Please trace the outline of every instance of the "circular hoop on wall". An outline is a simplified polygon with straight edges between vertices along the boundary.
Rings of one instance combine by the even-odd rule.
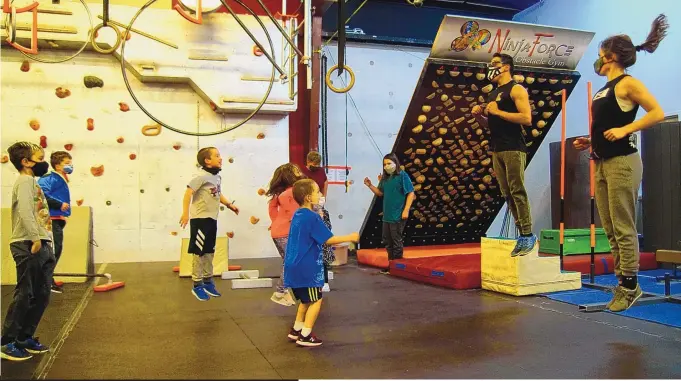
[[[67,57],[54,60],[49,60],[43,59],[33,55],[28,54],[22,51],[19,52],[28,58],[38,62],[52,64],[58,63],[62,63],[70,60],[76,57],[82,53],[90,42],[91,36],[94,35],[93,28],[92,15],[89,7],[84,0],[79,0],[85,9],[88,16],[88,20],[90,24],[87,37],[86,36],[85,42],[76,53],[72,55]]]
[[[354,87],[355,81],[355,76],[353,70],[349,66],[345,66],[343,70],[346,70],[350,76],[350,81],[348,85],[344,88],[337,88],[332,84],[331,79],[331,74],[338,69],[339,65],[335,65],[330,68],[326,74],[326,78],[325,80],[327,85],[329,89],[336,93],[346,93]]]
[[[90,41],[92,45],[93,49],[102,54],[108,54],[112,53],[121,45],[122,37],[120,30],[114,25],[110,24],[104,25],[104,23],[100,23],[100,24],[96,26],[90,35]],[[108,49],[102,49],[95,40],[98,31],[104,27],[108,27],[115,31],[116,35],[116,41],[114,45]]]
[[[221,134],[235,129],[243,125],[255,116],[257,112],[261,110],[268,98],[274,85],[275,77],[275,68],[272,64],[272,70],[268,88],[264,96],[254,111],[241,121],[228,128],[222,129],[219,131],[202,133],[182,130],[178,128],[168,125],[151,114],[140,102],[132,90],[127,76],[124,52],[126,44],[126,40],[124,38],[121,44],[120,61],[122,76],[126,87],[130,95],[142,112],[159,125],[177,133],[193,136],[212,136]],[[240,5],[249,12],[262,27],[269,44],[272,56],[275,54],[274,47],[271,37],[264,24],[251,8],[239,0],[234,0]],[[143,11],[158,0],[149,0],[146,4],[141,7],[133,17],[125,29],[126,34],[130,33],[134,23]],[[225,0],[219,0],[226,7]]]

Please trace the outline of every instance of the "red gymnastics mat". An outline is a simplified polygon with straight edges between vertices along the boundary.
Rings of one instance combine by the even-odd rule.
[[[420,282],[453,289],[472,289],[481,287],[481,258],[479,253],[472,254],[460,254],[444,256],[394,260],[390,265],[390,275]]]
[[[405,247],[403,253],[403,259],[409,259],[431,257],[436,257],[456,255],[467,254],[481,254],[480,243],[473,243],[472,244],[442,245]],[[381,268],[388,268],[388,256],[385,248],[378,248],[376,249],[361,249],[357,251],[357,257],[358,263],[369,266]]]
[[[590,254],[586,254],[584,255],[576,255],[564,256],[563,260],[564,262],[564,271],[571,271],[580,272],[584,275],[590,275]],[[614,271],[614,261],[611,253],[605,254],[596,254],[594,259],[595,267],[595,275],[612,274]],[[657,264],[655,253],[645,252],[640,252],[640,271],[657,269],[658,265]],[[540,253],[539,256],[557,256],[554,254],[550,254]]]

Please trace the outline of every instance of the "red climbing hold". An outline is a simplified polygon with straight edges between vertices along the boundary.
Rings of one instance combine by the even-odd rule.
[[[64,147],[67,151],[71,151],[73,149],[73,145],[72,143],[68,143],[64,145]]]
[[[136,155],[135,153],[131,153],[129,156],[130,160],[135,160],[137,156]]]
[[[41,136],[40,139],[40,145],[43,149],[47,148],[47,137],[45,136]]]
[[[71,91],[62,87],[58,87],[55,91],[56,96],[61,99],[65,98],[71,95]]]
[[[118,137],[117,140],[118,143],[122,143],[124,142],[124,138],[121,136],[122,137]]]
[[[92,118],[88,118],[87,121],[87,130],[92,131],[94,130],[94,120]]]
[[[119,102],[120,111],[125,112],[126,112],[130,110],[130,107],[124,102]]]
[[[30,69],[30,62],[28,60],[24,60],[21,65],[20,70],[23,72],[28,72]]]
[[[102,165],[95,167],[91,167],[91,174],[96,177],[99,177],[103,175],[104,171],[104,165]]]

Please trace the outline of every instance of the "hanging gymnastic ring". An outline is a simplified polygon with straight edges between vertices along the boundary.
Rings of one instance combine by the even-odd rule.
[[[90,38],[93,49],[102,54],[108,54],[112,53],[119,47],[121,43],[122,37],[121,33],[115,25],[110,24],[104,25],[104,23],[101,23],[95,27],[92,31]],[[95,40],[98,30],[106,26],[114,30],[116,34],[116,43],[109,49],[104,49],[100,48]]]
[[[338,88],[334,87],[331,81],[331,75],[334,71],[338,69],[339,65],[335,65],[330,68],[326,74],[326,78],[325,81],[329,89],[336,93],[345,93],[352,89],[355,83],[355,77],[354,73],[348,65],[343,68],[349,73],[350,77],[350,82],[347,87],[343,88]]]

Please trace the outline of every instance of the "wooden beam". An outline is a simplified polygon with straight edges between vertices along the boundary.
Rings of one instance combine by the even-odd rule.
[[[312,60],[313,64],[312,69],[312,75],[313,83],[310,92],[309,127],[309,134],[308,151],[318,151],[319,135],[319,125],[320,97],[322,76],[321,69],[321,56],[320,51],[322,43],[322,19],[321,15],[314,15],[312,27],[312,49],[313,53]]]

